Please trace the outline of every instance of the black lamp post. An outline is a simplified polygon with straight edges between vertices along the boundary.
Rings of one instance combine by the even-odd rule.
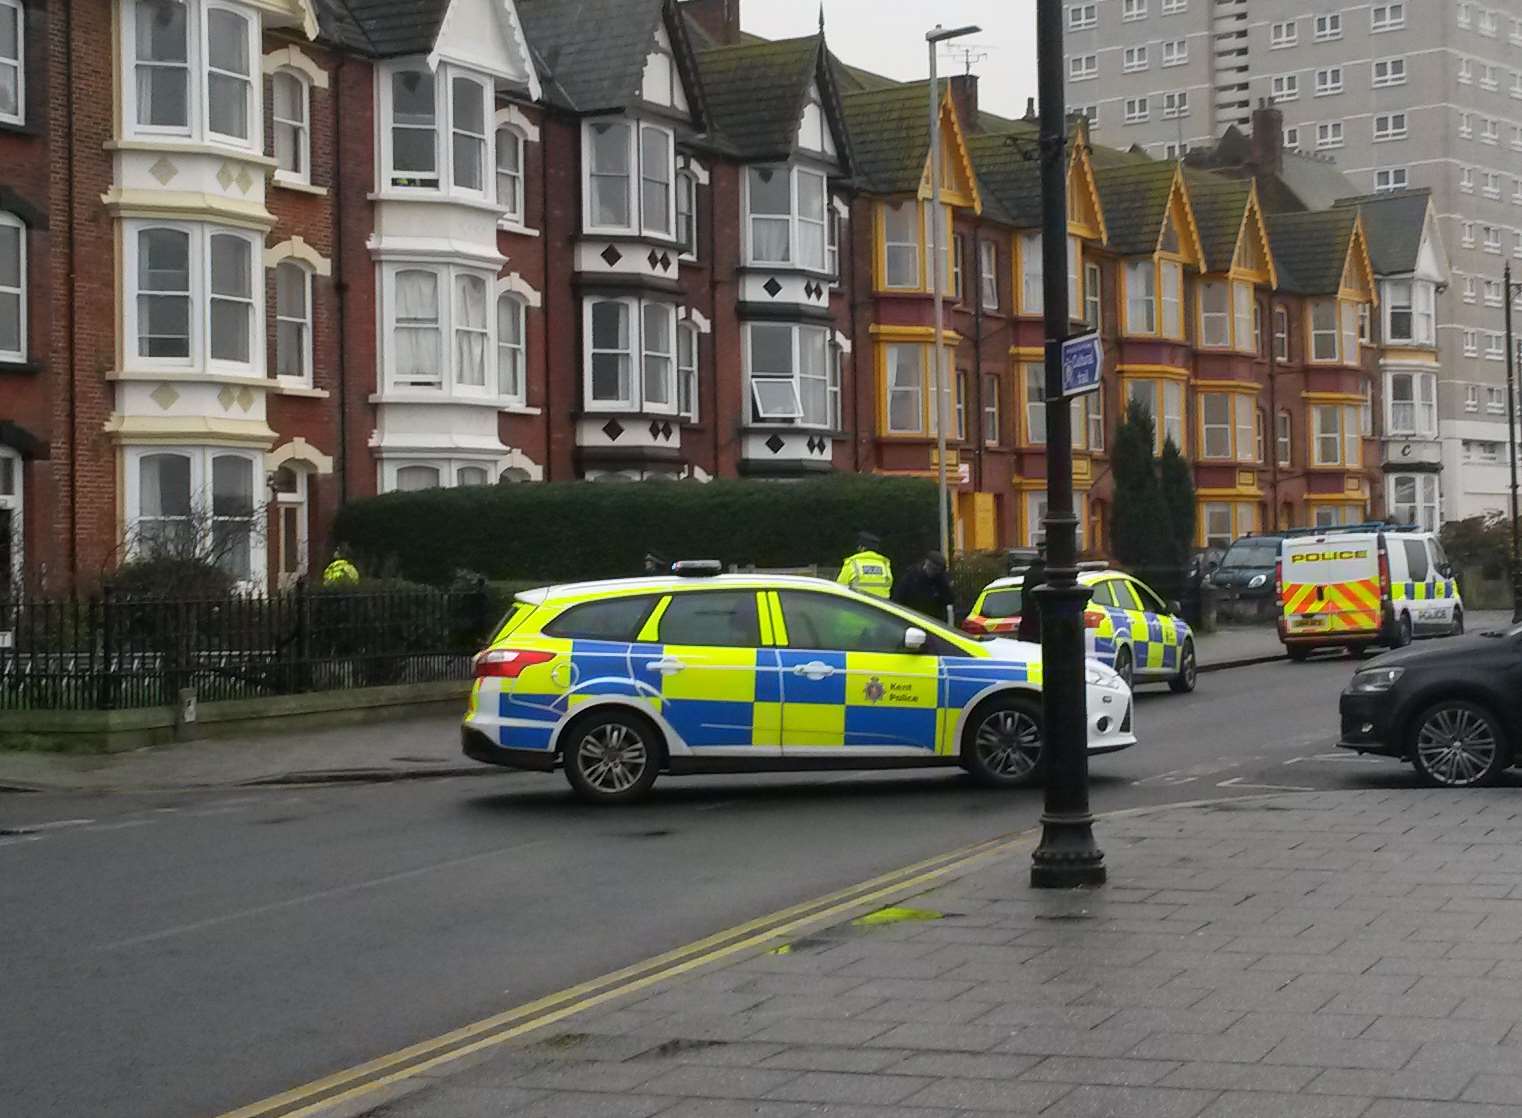
[[[1044,746],[1049,756],[1040,844],[1032,856],[1031,885],[1038,888],[1067,888],[1102,884],[1106,878],[1103,856],[1095,841],[1089,802],[1084,631],[1083,611],[1090,592],[1077,581],[1077,520],[1073,510],[1071,409],[1063,391],[1061,347],[1068,334],[1066,141],[1062,0],[1037,0],[1037,20],[1045,344],[1047,511],[1044,523],[1047,545],[1047,570],[1044,584],[1033,592],[1042,614]]]

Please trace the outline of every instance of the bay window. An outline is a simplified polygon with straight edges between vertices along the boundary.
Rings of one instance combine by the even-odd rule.
[[[840,256],[844,219],[831,200],[828,210],[826,261],[827,270],[835,286],[838,286],[841,277]]]
[[[673,232],[674,137],[670,131],[648,125],[640,125],[641,230],[648,234],[671,236]]]
[[[26,227],[13,215],[0,210],[0,360],[25,362],[27,350],[27,272]]]
[[[1078,319],[1081,313],[1082,305],[1082,256],[1079,238],[1069,235],[1067,242],[1068,319]]]
[[[1389,508],[1392,518],[1398,523],[1417,525],[1427,531],[1436,531],[1439,527],[1439,494],[1438,475],[1430,473],[1416,474],[1395,474],[1389,478]]]
[[[148,228],[138,232],[136,281],[137,355],[143,358],[188,360],[191,355],[191,314],[192,294],[189,231],[175,228]]]
[[[486,281],[480,274],[456,273],[453,278],[454,298],[452,322],[454,346],[453,364],[455,384],[462,389],[485,393],[487,385],[486,357],[489,339],[486,309]]]
[[[25,120],[25,12],[21,0],[0,0],[0,120],[20,124]],[[8,572],[8,566],[0,563],[0,578]]]
[[[924,419],[926,348],[918,343],[888,344],[885,351],[887,386],[887,433],[892,434],[919,434],[924,432],[926,424]]]
[[[1228,502],[1208,501],[1202,503],[1200,522],[1201,541],[1205,547],[1220,548],[1228,547],[1236,539],[1258,529],[1258,506],[1250,502]]]
[[[25,488],[24,462],[16,451],[7,447],[0,447],[0,590],[13,591],[22,573],[25,550],[24,512]]]
[[[1086,263],[1084,267],[1085,274],[1084,289],[1084,322],[1096,331],[1100,330],[1102,314],[1102,276],[1100,266],[1095,263]]]
[[[1389,434],[1396,436],[1416,436],[1433,437],[1437,436],[1436,393],[1436,375],[1427,373],[1391,373],[1388,378],[1386,395],[1389,402],[1387,421]]]
[[[230,454],[215,454],[211,459],[211,548],[213,561],[238,581],[247,582],[253,577],[253,544],[255,511],[253,462],[247,457]]]
[[[1184,336],[1183,315],[1183,274],[1182,265],[1174,261],[1164,260],[1159,262],[1158,269],[1161,281],[1161,324],[1163,337],[1181,340]]]
[[[700,414],[698,372],[699,336],[696,328],[691,323],[682,323],[678,325],[677,339],[678,351],[677,366],[678,388],[678,413],[686,422],[697,423]]]
[[[1434,340],[1434,289],[1430,283],[1407,280],[1393,280],[1386,283],[1386,308],[1385,335],[1388,342],[1430,346]]]
[[[263,319],[253,293],[263,291],[262,263],[253,234],[198,225],[151,225],[133,222],[126,225],[128,336],[136,339],[130,361],[193,365],[201,360],[251,373],[263,347],[255,341],[261,336]]]
[[[980,296],[983,309],[993,311],[999,310],[998,249],[997,243],[991,240],[981,240],[979,244]]]
[[[282,69],[275,72],[271,78],[273,141],[277,181],[310,182],[310,132],[309,128],[310,86],[305,75],[293,70]]]
[[[1338,324],[1337,303],[1333,300],[1322,300],[1312,303],[1310,310],[1311,336],[1311,359],[1316,362],[1335,363],[1338,358]]]
[[[588,124],[589,188],[588,226],[594,228],[627,229],[631,224],[631,208],[632,126],[625,122],[598,121]]]
[[[1185,435],[1184,404],[1184,386],[1180,381],[1159,379],[1139,379],[1127,378],[1127,399],[1140,404],[1146,409],[1154,424],[1155,451],[1160,454],[1168,440],[1172,440],[1181,451],[1187,453],[1188,445]]]
[[[436,101],[435,75],[427,70],[397,70],[390,75],[390,167],[389,182],[391,186],[436,189],[440,184],[437,144],[438,109]]]
[[[393,322],[392,337],[393,383],[402,386],[436,387],[442,384],[442,322],[439,297],[439,277],[435,272],[421,269],[398,270],[393,277]]]
[[[510,222],[520,224],[525,220],[524,199],[524,137],[514,129],[500,126],[496,131],[496,193],[498,206]]]
[[[1229,348],[1231,344],[1231,310],[1229,302],[1229,284],[1223,280],[1205,280],[1199,284],[1201,346],[1212,348]]]
[[[830,247],[831,229],[827,179],[823,174],[802,168],[776,167],[750,167],[747,176],[748,227],[750,232],[749,262],[753,264],[791,264],[816,272],[832,272]],[[895,269],[895,248],[891,242],[888,249],[889,287],[918,287],[918,244],[915,231],[903,217],[912,218],[918,207],[915,202],[885,209],[885,222],[899,238],[899,248],[912,247],[914,268]],[[911,270],[914,274],[912,282],[905,282]],[[838,264],[838,239],[834,247]]]
[[[1233,282],[1232,291],[1234,310],[1235,349],[1240,352],[1257,353],[1258,347],[1255,339],[1257,307],[1252,285],[1244,282]]]
[[[675,214],[677,204],[674,134],[669,128],[620,120],[595,120],[584,125],[586,171],[585,230],[649,235],[669,239],[677,237]]]
[[[1235,443],[1236,457],[1239,462],[1253,463],[1262,460],[1254,396],[1239,393],[1234,397],[1235,423]]]
[[[1360,419],[1357,406],[1339,405],[1317,405],[1312,408],[1314,431],[1313,464],[1317,466],[1339,466],[1358,467],[1361,463]]]
[[[916,290],[922,286],[920,259],[921,220],[919,202],[908,201],[895,204],[883,204],[882,211],[884,252],[884,281],[886,288]]]
[[[207,128],[211,134],[243,141],[251,140],[251,113],[253,60],[251,48],[252,36],[249,17],[226,8],[209,6],[206,13],[207,105]]]
[[[587,400],[589,407],[609,406],[630,409],[634,408],[634,397],[632,371],[634,359],[632,315],[636,305],[632,300],[590,300],[587,305],[589,347]]]
[[[262,475],[258,453],[206,447],[169,448],[129,448],[127,456],[128,551],[139,556],[171,555],[178,557],[200,556],[210,560],[242,584],[262,582],[263,546],[256,530],[261,511],[256,496]]]
[[[583,310],[586,346],[584,391],[587,411],[630,411],[663,414],[677,414],[677,340],[675,307],[671,303],[624,298],[599,297],[586,299]]]
[[[189,106],[190,61],[189,44],[189,22],[187,5],[179,0],[138,0],[132,5],[133,81],[136,126],[142,130],[165,131],[188,133],[190,129]]]
[[[671,304],[649,302],[642,304],[642,388],[644,405],[648,411],[674,411],[675,401],[674,350],[675,346],[674,328],[675,309]]]
[[[395,476],[395,490],[401,492],[413,492],[439,488],[441,484],[441,471],[438,467],[422,465],[408,465],[397,468]]]
[[[1021,283],[1021,296],[1020,313],[1027,315],[1041,315],[1044,311],[1044,265],[1042,253],[1042,239],[1040,233],[1022,233],[1019,237],[1019,252]]]
[[[486,189],[488,90],[484,83],[474,78],[455,76],[450,83],[450,138],[453,186],[458,190],[485,195]]]
[[[844,431],[843,382],[843,350],[837,342],[829,346],[828,357],[828,398],[829,408],[828,417],[830,430],[837,431]]]
[[[1023,364],[1022,375],[1025,410],[1025,426],[1026,444],[1032,446],[1044,446],[1047,440],[1045,368],[1040,364]]]
[[[130,542],[132,551],[149,556],[172,554],[180,555],[194,546],[195,525],[192,519],[191,457],[188,453],[160,452],[142,455],[137,459],[138,475],[136,490],[138,514],[131,525],[134,537]]]
[[[806,427],[825,429],[832,427],[833,382],[829,332],[825,328],[787,323],[749,323],[746,327],[745,363],[750,389],[752,422],[786,422]],[[911,417],[905,413],[906,422],[913,420],[915,431],[923,430],[923,415],[916,409]],[[889,346],[890,376],[895,358],[893,351],[906,347]],[[890,427],[895,410],[890,388]],[[923,385],[918,381],[914,385],[917,394]]]
[[[677,173],[676,186],[676,238],[682,257],[695,258],[698,250],[697,229],[697,178],[690,172],[685,170]]]
[[[1126,332],[1132,334],[1157,334],[1157,276],[1155,264],[1151,259],[1128,261],[1125,267],[1126,299]]]
[[[1202,438],[1202,457],[1212,459],[1230,459],[1235,457],[1232,445],[1232,397],[1229,393],[1212,392],[1201,394],[1199,398]]]
[[[278,263],[274,271],[275,281],[276,358],[274,371],[277,377],[310,384],[312,375],[312,322],[311,273],[300,264],[288,260]]]
[[[526,400],[526,389],[525,303],[519,298],[506,292],[497,297],[497,365],[499,394],[520,405]]]
[[[248,237],[238,234],[216,233],[209,236],[209,307],[210,311],[209,356],[211,360],[246,365],[250,363],[255,308],[252,282],[253,256],[252,245]]]
[[[259,39],[253,17],[238,9],[213,2],[189,4],[180,0],[129,0],[123,6],[123,52],[129,73],[123,90],[129,127],[136,133],[196,137],[255,150],[259,132],[254,93]],[[9,48],[5,22],[0,19],[0,117],[19,118],[22,110],[19,40]],[[205,104],[200,112],[190,111],[197,96]],[[7,0],[4,6],[19,13],[19,5]],[[18,37],[21,31],[19,18],[11,29]],[[7,70],[7,61],[14,58],[14,71]]]
[[[1340,305],[1342,335],[1342,360],[1344,364],[1357,364],[1360,358],[1359,305],[1343,301]]]

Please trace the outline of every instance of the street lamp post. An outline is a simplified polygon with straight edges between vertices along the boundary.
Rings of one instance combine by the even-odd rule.
[[[1103,855],[1096,843],[1089,803],[1084,632],[1083,611],[1090,592],[1077,581],[1077,520],[1073,511],[1071,409],[1062,384],[1062,343],[1068,334],[1066,140],[1063,59],[1063,0],[1037,0],[1037,27],[1045,351],[1047,513],[1045,519],[1047,566],[1045,583],[1034,591],[1042,617],[1044,743],[1048,754],[1041,842],[1032,855],[1031,884],[1037,888],[1068,888],[1103,884],[1106,876]]]
[[[1509,440],[1511,537],[1510,570],[1512,587],[1514,622],[1522,622],[1522,535],[1522,527],[1519,523],[1518,477],[1516,347],[1513,329],[1513,285],[1509,262],[1503,269],[1505,305],[1504,309],[1507,353],[1507,407]]]
[[[933,352],[936,405],[937,453],[941,555],[949,560],[951,552],[950,523],[950,503],[947,464],[947,429],[948,419],[947,382],[943,349],[944,337],[944,284],[945,262],[940,243],[942,235],[940,132],[940,90],[938,70],[938,47],[942,42],[977,33],[981,28],[972,25],[947,30],[939,24],[926,34],[929,58],[929,119],[930,125],[931,211],[929,247],[933,277],[934,329]],[[954,606],[947,605],[946,622],[954,622]]]

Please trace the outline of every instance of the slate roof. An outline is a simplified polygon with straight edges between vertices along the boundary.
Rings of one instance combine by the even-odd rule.
[[[1156,251],[1177,166],[1174,162],[1126,157],[1127,161],[1106,160],[1107,166],[1096,166],[1095,175],[1109,237],[1109,248],[1121,256],[1148,255]]]
[[[1267,216],[1268,235],[1277,270],[1280,290],[1303,295],[1334,295],[1339,289],[1358,215],[1356,208],[1344,207],[1308,212],[1271,214]]]
[[[1205,259],[1205,272],[1224,273],[1231,267],[1243,218],[1251,191],[1251,181],[1210,174],[1186,171],[1186,183]]]
[[[526,38],[547,71],[553,76],[567,107],[579,112],[596,112],[622,108],[638,98],[645,64],[662,16],[665,0],[517,0],[517,8]],[[674,44],[680,66],[684,52],[682,44]],[[677,21],[680,34],[685,36],[686,21]],[[424,5],[438,0],[421,0]]]
[[[1339,199],[1354,193],[1353,185],[1333,161],[1286,150],[1279,176],[1285,186],[1305,208],[1312,210],[1329,208]]]
[[[1424,188],[1399,192],[1343,198],[1334,203],[1337,208],[1356,208],[1361,212],[1372,266],[1377,275],[1402,275],[1416,270],[1431,192]]]
[[[859,178],[868,189],[884,194],[914,193],[918,190],[924,174],[929,146],[929,82],[914,82],[871,90],[846,93],[841,99]]]
[[[784,158],[794,150],[808,87],[817,73],[821,39],[816,35],[802,38],[716,48],[699,52],[698,61],[711,128],[728,141],[742,158],[757,159]]]
[[[316,0],[319,25],[325,35],[344,46],[374,57],[390,57],[426,53],[431,50],[449,5],[449,0]]]
[[[968,137],[967,144],[982,190],[986,215],[1017,227],[1036,228],[1041,225],[1041,169],[1035,146],[1035,132],[1027,128],[1013,128],[999,132],[980,132]]]

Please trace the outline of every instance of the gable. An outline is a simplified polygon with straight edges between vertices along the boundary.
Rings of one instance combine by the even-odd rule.
[[[1108,239],[1097,186],[1086,145],[1077,144],[1069,164],[1067,178],[1068,233],[1072,235],[1104,244]]]
[[[811,83],[806,97],[797,135],[797,145],[800,150],[818,153],[834,159],[837,153],[833,134],[825,109],[818,83],[816,78]]]
[[[530,64],[528,51],[512,0],[450,0],[438,30],[429,64],[435,68],[440,60],[457,63],[492,75],[498,78],[528,86],[536,99],[539,91],[534,67]]]
[[[689,111],[689,104],[670,39],[664,24],[657,26],[653,47],[646,56],[641,83],[641,97],[645,102],[685,113]]]
[[[1429,204],[1418,251],[1414,274],[1418,278],[1441,284],[1449,283],[1449,266],[1433,210]]]
[[[1203,253],[1193,215],[1184,188],[1182,173],[1179,169],[1174,177],[1156,250],[1174,257],[1197,268],[1203,268]]]
[[[941,200],[947,204],[981,211],[982,203],[965,138],[949,88],[941,103],[940,135],[941,149],[939,153],[942,195]],[[923,200],[931,198],[931,168],[930,159],[938,153],[928,153],[922,174],[919,195]]]
[[[1276,285],[1276,276],[1267,234],[1254,188],[1249,194],[1238,236],[1232,264],[1232,272],[1240,277],[1271,285]]]
[[[1376,303],[1377,297],[1372,266],[1370,261],[1361,216],[1355,222],[1348,245],[1339,288],[1339,297]]]

